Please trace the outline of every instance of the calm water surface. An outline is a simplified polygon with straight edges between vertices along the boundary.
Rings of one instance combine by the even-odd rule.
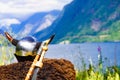
[[[84,60],[84,62],[88,65],[90,61],[91,60],[94,65],[97,65],[98,63],[98,56],[99,50],[98,52],[98,47],[102,48],[101,49],[102,58],[104,65],[109,66],[113,65],[115,64],[120,65],[120,60],[119,62],[120,56],[120,43],[116,42],[110,42],[108,43],[86,43],[70,44],[63,44],[53,45],[49,45],[49,48],[45,56],[47,58],[62,58],[70,60],[76,67],[80,67],[82,64],[81,60],[85,59]]]
[[[75,67],[80,68],[82,65],[82,61],[83,59],[86,64],[88,67],[88,65],[90,61],[95,65],[99,64],[98,63],[98,55],[100,52],[98,51],[98,47],[102,48],[101,49],[102,59],[105,66],[110,66],[115,64],[120,65],[120,41],[119,43],[117,42],[111,42],[107,43],[85,43],[69,44],[52,44],[48,46],[48,50],[46,54],[45,55],[46,58],[63,58],[71,61],[75,66]],[[8,52],[9,51],[9,47],[7,48],[0,48],[0,55],[3,55],[1,54],[6,52],[2,52],[2,50],[5,51],[4,49],[8,49],[8,50],[6,53],[10,53]],[[14,53],[14,51],[12,51],[10,52],[11,54],[11,52]],[[12,61],[15,62],[16,58],[15,60]]]

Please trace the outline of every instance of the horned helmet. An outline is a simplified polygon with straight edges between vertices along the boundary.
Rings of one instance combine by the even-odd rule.
[[[25,37],[19,40],[13,38],[9,33],[5,32],[5,35],[8,40],[16,47],[15,53],[14,54],[18,61],[19,62],[26,61],[30,60],[28,61],[33,61],[39,48],[40,47],[42,42],[36,42],[35,38],[31,37]]]

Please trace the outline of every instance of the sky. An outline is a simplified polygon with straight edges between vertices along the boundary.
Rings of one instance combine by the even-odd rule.
[[[36,12],[43,12],[50,11],[54,9],[58,10],[62,10],[64,6],[65,5],[71,2],[73,0],[0,0],[0,19],[11,18],[15,17],[21,19],[19,20],[23,20],[23,19],[28,17],[32,14]]]
[[[12,24],[19,24],[27,19],[32,15],[35,13],[40,12],[46,12],[54,10],[59,10],[61,11],[65,5],[71,2],[73,0],[0,0],[0,29],[3,29],[5,27],[7,29],[9,29],[9,26]],[[50,17],[46,17],[49,19],[46,19],[47,21],[39,27],[38,28],[36,31],[36,32],[40,30],[43,30],[41,29],[48,26],[53,23],[50,20],[49,22]],[[22,32],[25,32],[22,34],[27,34],[31,31],[33,27],[29,27],[29,31],[28,29],[26,29]]]

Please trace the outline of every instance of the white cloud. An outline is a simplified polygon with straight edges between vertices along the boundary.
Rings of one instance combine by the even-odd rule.
[[[6,1],[2,0],[0,2],[0,13],[31,13],[45,11],[49,11],[54,9],[61,10],[64,6],[65,5],[71,2],[73,0],[4,0]]]
[[[27,19],[28,17],[37,12],[41,12],[45,11],[44,12],[53,10],[57,9],[58,10],[62,10],[63,7],[67,4],[71,2],[73,0],[0,0],[0,20],[5,18],[9,18],[13,17],[11,18],[16,18],[20,20],[21,21],[23,21]]]
[[[20,21],[26,20],[28,17],[37,12],[47,12],[53,10],[62,10],[63,7],[67,4],[71,2],[73,0],[0,0],[0,26],[10,26],[12,24],[20,24]],[[23,34],[27,34],[32,30],[32,26],[34,25],[25,25],[27,26],[25,30],[24,29]],[[45,28],[45,27],[50,25],[52,20],[50,22],[50,19],[46,19],[45,24],[42,25],[43,28]],[[27,27],[28,27],[30,28],[27,29]]]
[[[12,24],[20,24],[20,21],[16,19],[3,19],[1,20],[0,21],[0,27],[3,26],[10,26]]]

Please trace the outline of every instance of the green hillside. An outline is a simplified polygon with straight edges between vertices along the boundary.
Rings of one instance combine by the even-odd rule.
[[[54,43],[59,43],[68,41],[66,42],[70,43],[87,42],[103,42],[116,41],[120,41],[120,6],[120,0],[73,0],[73,2],[72,2],[66,6],[64,8],[61,14],[58,18],[52,25],[53,26],[55,26],[56,36],[53,42]]]

